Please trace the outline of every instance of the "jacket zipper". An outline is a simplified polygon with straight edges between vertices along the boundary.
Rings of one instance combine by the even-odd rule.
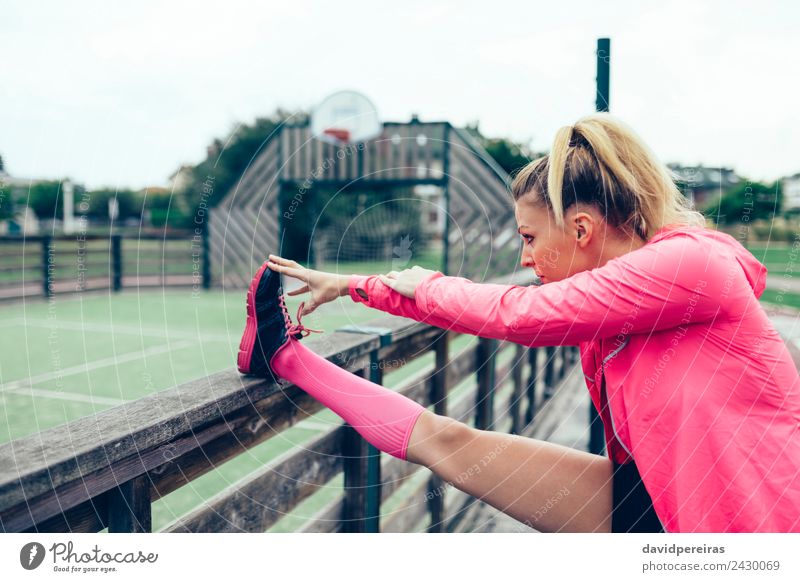
[[[610,399],[606,393],[606,402],[608,409],[612,427],[612,431],[616,439],[628,455],[632,458],[634,457],[628,448],[627,448],[617,433],[614,421],[613,414],[610,403]],[[615,355],[628,344],[630,336],[626,336],[624,342],[617,348],[602,360],[601,366],[601,370],[603,377],[603,389],[605,392],[605,372],[604,367],[606,362]]]
[[[612,431],[617,441],[626,453],[635,461],[632,453],[625,445],[617,433],[614,421],[613,414],[608,396],[606,391],[606,402],[612,427]],[[626,336],[625,340],[622,345],[616,349],[602,360],[601,365],[601,370],[603,378],[603,384],[602,388],[605,392],[605,371],[604,367],[606,362],[628,344],[629,338],[631,336]],[[654,511],[664,532],[669,533],[657,513]]]

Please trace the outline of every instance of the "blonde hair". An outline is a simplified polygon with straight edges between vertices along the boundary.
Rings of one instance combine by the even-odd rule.
[[[538,202],[544,202],[553,215],[557,225],[564,229],[564,212],[576,202],[592,204],[602,213],[606,221],[629,235],[637,235],[647,240],[660,228],[671,223],[705,227],[705,220],[702,214],[690,208],[689,203],[677,187],[672,173],[654,154],[635,132],[620,120],[607,113],[598,113],[583,117],[572,126],[561,127],[556,134],[550,154],[531,162],[519,171],[512,183],[512,194],[516,202],[524,198]]]

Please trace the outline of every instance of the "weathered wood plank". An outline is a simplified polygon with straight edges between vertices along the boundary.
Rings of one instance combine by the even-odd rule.
[[[191,513],[178,519],[163,531],[169,532],[264,532],[302,501],[310,496],[342,470],[342,458],[340,453],[345,427],[340,426],[316,438],[308,445],[292,450],[270,463],[260,471],[216,496]]]
[[[163,463],[164,447],[173,447],[180,435],[203,433],[208,424],[225,425],[225,417],[267,397],[281,391],[281,387],[258,378],[241,376],[234,370],[227,370],[208,377],[193,381],[58,427],[0,446],[0,466],[17,468],[0,474],[0,513],[5,521],[6,511],[21,503],[26,504],[39,495],[47,495],[73,482],[84,483],[88,474],[96,475],[111,465],[127,463],[126,469],[116,471],[118,479],[109,481],[105,489],[90,486],[84,496],[79,495],[60,509],[66,509]],[[344,360],[354,370],[359,355],[364,355],[378,346],[376,338],[333,332],[328,338],[338,351],[318,351],[330,361]],[[296,387],[287,396],[306,394]],[[188,448],[195,448],[205,443],[193,443]],[[308,346],[314,350],[315,342],[311,341]],[[287,401],[286,409],[293,405]]]
[[[342,494],[332,500],[321,510],[310,519],[303,526],[296,530],[297,533],[336,533],[342,531],[342,516],[344,508],[344,495]]]

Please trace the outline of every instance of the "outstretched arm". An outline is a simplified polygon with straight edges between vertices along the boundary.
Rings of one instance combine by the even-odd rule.
[[[726,304],[736,304],[735,296],[750,289],[740,269],[732,268],[733,256],[710,256],[691,239],[677,237],[646,246],[609,261],[602,267],[578,273],[564,280],[535,287],[478,283],[459,277],[449,277],[437,272],[426,277],[417,286],[412,300],[384,284],[378,276],[350,276],[349,291],[352,299],[377,309],[462,333],[507,340],[529,346],[571,345],[604,337],[652,331],[712,320],[721,315],[727,316]]]

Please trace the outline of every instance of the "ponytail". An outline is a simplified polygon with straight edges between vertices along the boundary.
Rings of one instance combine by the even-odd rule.
[[[607,113],[597,113],[582,118],[574,125],[560,128],[554,139],[550,154],[528,164],[516,176],[512,185],[512,194],[515,200],[533,197],[538,201],[544,202],[554,216],[556,224],[564,228],[564,212],[575,203],[582,202],[596,206],[610,224],[629,235],[637,235],[646,240],[664,225],[673,224],[704,226],[705,220],[702,214],[692,209],[674,182],[671,172],[657,158],[644,142],[624,123]]]

